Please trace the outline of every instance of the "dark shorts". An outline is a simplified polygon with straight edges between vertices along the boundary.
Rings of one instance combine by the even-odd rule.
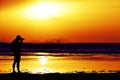
[[[14,60],[16,61],[20,61],[20,52],[14,52]]]

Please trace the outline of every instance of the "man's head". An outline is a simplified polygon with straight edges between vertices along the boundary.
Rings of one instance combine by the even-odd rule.
[[[20,39],[24,40],[23,37],[22,39],[20,35],[18,35],[17,34],[16,39],[20,40]]]

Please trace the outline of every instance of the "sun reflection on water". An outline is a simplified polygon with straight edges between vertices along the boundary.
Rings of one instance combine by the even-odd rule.
[[[47,57],[45,56],[39,56],[39,60],[41,65],[45,65],[47,62]]]

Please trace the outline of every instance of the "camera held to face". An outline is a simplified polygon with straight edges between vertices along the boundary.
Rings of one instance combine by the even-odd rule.
[[[24,40],[24,38],[21,38],[21,40]]]

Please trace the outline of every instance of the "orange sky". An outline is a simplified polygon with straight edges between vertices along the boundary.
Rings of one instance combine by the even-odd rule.
[[[10,42],[14,39],[17,34],[21,34],[25,39],[25,42],[42,42],[55,39],[62,39],[63,41],[72,42],[120,42],[120,0],[75,0],[71,1],[69,0],[0,0],[0,42]]]

